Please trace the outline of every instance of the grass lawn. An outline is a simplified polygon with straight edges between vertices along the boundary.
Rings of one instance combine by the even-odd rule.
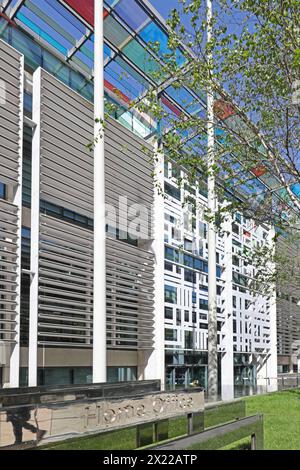
[[[257,396],[250,397],[246,399],[246,409],[247,415],[262,413],[264,416],[264,446],[266,450],[300,450],[300,389],[291,389],[291,390]]]
[[[300,389],[292,390],[245,398],[246,404],[246,415],[260,414],[264,414],[264,442],[266,450],[300,450]],[[70,440],[60,443],[54,444],[41,448],[47,450],[101,450],[114,450],[135,449],[135,433],[134,428],[125,430],[112,432],[108,434]],[[170,422],[170,437],[186,433],[186,421],[181,418]],[[249,448],[249,439],[247,439],[226,447],[225,449],[236,449],[236,450]],[[206,427],[210,425],[206,418]]]

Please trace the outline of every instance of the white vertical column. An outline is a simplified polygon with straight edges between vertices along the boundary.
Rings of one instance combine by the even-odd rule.
[[[37,369],[38,365],[37,361],[38,345],[38,301],[39,267],[39,235],[40,205],[40,152],[41,112],[41,77],[42,69],[40,68],[33,74],[33,120],[36,125],[33,136],[32,147],[32,178],[31,201],[31,254],[30,269],[32,273],[30,289],[29,320],[29,345],[28,368],[28,386],[37,386]]]
[[[94,129],[94,237],[94,272],[93,295],[93,383],[106,382],[107,359],[106,358],[106,240],[105,201],[105,166],[104,143],[104,55],[103,47],[104,45],[103,36],[103,0],[94,0],[94,116],[95,120]]]
[[[272,289],[270,297],[270,348],[268,357],[267,362],[267,375],[269,379],[268,387],[268,391],[273,391],[277,390],[277,331],[277,318],[276,295],[276,285],[275,282],[272,286]],[[273,226],[269,232],[268,242],[270,245],[275,254],[275,241],[274,243],[275,230]],[[271,264],[271,269],[274,270],[275,268],[274,264]]]
[[[234,372],[233,339],[233,316],[232,312],[233,308],[232,301],[232,219],[231,214],[227,214],[223,223],[224,241],[224,268],[222,274],[222,278],[224,282],[224,288],[222,293],[222,297],[225,320],[221,332],[224,337],[221,342],[222,350],[224,346],[224,352],[222,352],[221,367],[221,392],[222,400],[230,400],[234,398]]]
[[[163,155],[159,153],[157,145],[155,150],[157,159],[155,165],[155,179],[158,187],[155,188],[154,204],[153,208],[154,240],[152,246],[155,255],[154,284],[154,349],[149,358],[145,367],[144,376],[145,379],[159,379],[161,382],[161,389],[165,390],[165,362],[164,339],[164,198],[159,190],[159,186],[163,188],[164,182],[164,160]]]
[[[23,55],[20,59],[20,105],[19,128],[19,159],[18,180],[13,202],[18,208],[18,241],[16,253],[17,255],[17,269],[16,271],[17,275],[16,298],[15,296],[16,305],[15,309],[16,314],[15,319],[15,344],[12,348],[10,359],[10,387],[19,387],[20,361],[20,319],[21,311],[20,307],[21,301],[21,253],[22,231],[22,176],[23,172],[22,168],[23,158],[23,124],[24,78],[24,59]]]
[[[215,224],[216,198],[215,192],[214,159],[214,99],[212,86],[208,85],[207,94],[207,132],[208,172],[208,204],[209,216],[213,219],[208,225],[208,392],[211,398],[216,398],[218,390],[218,371],[217,338],[216,282],[216,235]],[[212,20],[212,0],[207,0],[207,44],[211,44],[213,31]],[[211,69],[209,73],[212,73],[213,56],[210,52],[207,57],[207,61]]]
[[[277,390],[277,319],[276,296],[276,284],[273,283],[269,297],[270,297],[270,303],[269,316],[270,320],[269,347],[265,354],[259,357],[257,376],[257,385],[263,387],[268,392]],[[275,252],[275,246],[274,239],[275,231],[273,227],[269,229],[268,242],[269,247]],[[268,263],[270,271],[274,270],[276,266],[271,262]]]

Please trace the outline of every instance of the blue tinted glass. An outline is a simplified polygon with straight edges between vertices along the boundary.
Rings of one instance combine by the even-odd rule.
[[[60,52],[66,55],[68,49],[61,44],[55,39],[48,34],[48,33],[44,31],[36,24],[20,12],[17,14],[17,18],[21,21],[29,28],[35,33],[37,34],[43,39]]]
[[[158,43],[160,55],[163,56],[166,54],[174,54],[168,47],[168,37],[154,22],[150,22],[140,33],[140,37],[147,43]],[[185,62],[185,58],[182,53],[178,50],[176,50],[176,62],[179,66]]]
[[[137,4],[134,0],[119,0],[114,9],[114,10],[122,19],[126,23],[133,29],[135,30],[143,24],[146,20],[151,21],[146,14]]]
[[[1,199],[5,199],[5,191],[6,193],[5,189],[5,185],[4,184],[0,182],[0,197]]]
[[[193,260],[192,256],[184,254],[184,265],[186,266],[193,267]]]
[[[140,83],[134,78],[130,74],[129,76],[128,72],[118,63],[114,61],[109,63],[109,64],[105,69],[105,77],[109,83],[113,85],[119,90],[123,92],[129,98],[133,99],[139,96],[144,90],[144,86]]]
[[[199,259],[195,258],[194,259],[194,269],[196,269],[200,271],[204,270],[203,269],[203,261]]]
[[[291,187],[292,192],[298,197],[300,198],[300,183],[295,183],[297,184],[293,184]]]
[[[29,239],[31,234],[31,230],[30,229],[26,227],[22,227],[22,237],[25,238]]]
[[[189,113],[194,114],[203,115],[204,118],[205,112],[204,107],[198,102],[196,100],[185,88],[176,89],[171,86],[166,89],[166,93],[189,112]]]

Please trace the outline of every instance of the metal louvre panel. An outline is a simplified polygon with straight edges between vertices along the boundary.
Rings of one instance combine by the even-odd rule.
[[[93,136],[93,110],[91,104],[75,93],[70,90],[53,77],[43,71],[41,75],[41,139],[40,143],[41,149],[40,188],[43,198],[48,201],[70,210],[74,210],[89,217],[93,217],[93,157],[87,146],[91,141]],[[73,167],[77,168],[77,173],[69,169],[68,160],[72,161]],[[84,173],[80,175],[80,167],[85,168]]]
[[[107,186],[106,184],[108,194],[107,195],[107,202],[110,202],[110,199],[116,199],[116,203],[119,196],[126,196],[130,204],[143,204],[148,210],[152,203],[152,199],[151,195],[147,197],[141,194],[141,186],[136,183],[136,185],[132,187],[130,192],[128,192],[128,185],[135,183],[131,178],[126,178],[126,175],[122,176],[122,180],[117,180],[116,177],[115,172],[111,173],[107,170],[106,175]],[[118,194],[115,194],[116,186],[116,182],[118,185]],[[110,190],[112,194],[109,194]],[[116,205],[117,209],[118,207],[117,203]]]
[[[93,228],[84,228],[57,217],[40,214],[39,225],[39,275],[38,298],[38,344],[66,347],[92,347],[93,251]],[[86,146],[93,141],[93,108],[90,103],[46,72],[41,71],[40,97],[41,102],[40,119],[40,183],[41,199],[87,217],[93,218],[93,155]],[[153,348],[154,300],[154,254],[139,246],[130,245],[126,240],[107,239],[107,335],[109,348],[130,349],[149,349]],[[147,239],[151,231],[150,212],[154,196],[152,177],[152,165],[144,148],[147,144],[115,121],[109,120],[105,130],[106,202],[113,205],[118,219],[119,215],[119,196],[127,196],[129,208],[131,204],[143,204],[149,212],[149,222],[144,214],[139,219],[149,223],[147,229],[140,236]],[[111,216],[108,223],[114,222]]]
[[[16,206],[0,199],[0,275],[4,278],[0,280],[0,313],[1,317],[0,324],[0,340],[9,343],[15,343],[16,314],[17,302],[16,303],[18,281],[17,283],[17,269],[18,255],[17,251],[18,233],[18,217],[16,213]]]
[[[149,172],[147,166],[145,166],[144,161],[136,158],[135,160],[128,160],[128,156],[124,153],[124,150],[128,150],[127,147],[122,149],[118,146],[109,145],[106,150],[107,166],[109,168],[114,168],[117,164],[117,168],[128,171],[132,179],[132,172],[134,172],[139,179],[143,177],[143,182],[151,192],[153,181]]]
[[[22,84],[21,56],[15,50],[0,40],[0,76],[1,80],[4,84],[5,90],[5,105],[1,107],[0,118],[0,146],[1,182],[8,184],[16,185],[19,180],[19,167],[20,135],[22,96],[22,92],[21,88]]]
[[[145,280],[153,278],[153,254],[134,246],[122,244],[115,240],[107,239],[107,270],[111,275],[107,277],[107,321],[108,341],[110,346],[116,348],[121,348],[129,345],[134,338],[137,348],[151,348],[153,344],[153,291],[143,284]],[[128,277],[128,272],[133,283],[124,286],[123,281],[123,277]],[[143,320],[139,317],[143,314]]]
[[[72,340],[73,344],[81,347],[84,341],[85,346],[91,346],[92,313],[93,259],[93,236],[92,232],[65,221],[56,219],[46,215],[40,215],[40,240],[39,263],[42,268],[50,261],[52,265],[50,270],[43,269],[39,270],[39,305],[38,328],[38,342],[43,341],[47,344],[52,344],[52,338],[63,343]],[[64,273],[63,276],[64,280],[61,279],[61,269]],[[82,317],[78,324],[78,315]],[[76,245],[71,241],[76,240]]]
[[[85,319],[86,322],[85,314],[85,310],[78,310],[75,308],[67,308],[63,306],[58,307],[49,305],[49,304],[44,305],[40,304],[39,307],[39,311],[42,312],[58,313],[59,315],[64,314],[68,315],[70,314],[75,317],[78,316]]]
[[[67,326],[69,321],[70,322],[73,324],[75,323],[77,324],[81,324],[85,327],[86,319],[80,319],[72,317],[67,317],[65,314],[64,316],[64,321]],[[39,318],[41,323],[44,320],[54,320],[54,322],[58,320],[61,320],[61,316],[60,315],[50,314],[40,314]]]
[[[154,309],[153,300],[154,272],[154,259],[153,254],[137,246],[130,245],[111,239],[107,239],[107,340],[109,348],[118,349],[153,349],[153,335]],[[149,211],[153,202],[153,187],[151,166],[149,162],[149,156],[144,152],[145,143],[118,123],[110,120],[105,131],[106,179],[107,202],[116,205],[118,217],[119,216],[117,203],[119,195],[127,196],[128,205],[133,204],[143,204]],[[148,238],[151,232],[151,227],[149,223],[149,232],[142,234]],[[116,181],[118,186],[116,192]]]
[[[69,225],[66,226],[66,221],[56,218],[41,214],[40,217],[40,222],[43,227],[43,233],[47,235],[49,234],[56,235],[57,240],[58,239],[70,241],[74,244],[77,242],[78,247],[82,247],[86,246],[89,247],[91,252],[93,252],[93,237],[91,237],[91,231],[83,227],[76,226],[76,233],[69,230]],[[78,241],[77,235],[80,234],[80,244]]]
[[[0,284],[0,341],[13,345],[18,343],[19,290],[20,282],[20,231],[21,203],[15,195],[19,193],[19,188],[21,180],[21,158],[23,114],[23,65],[22,56],[7,44],[0,40],[0,70],[1,90],[4,89],[4,93],[1,97],[5,102],[0,104],[0,182],[6,185],[6,200],[0,199],[0,273],[1,277]],[[19,351],[15,350],[15,358]]]

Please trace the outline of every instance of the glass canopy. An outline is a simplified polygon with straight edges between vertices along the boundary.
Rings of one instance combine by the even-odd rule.
[[[130,109],[131,101],[142,99],[149,87],[160,85],[162,103],[174,116],[187,115],[205,115],[205,98],[201,92],[197,93],[186,86],[174,89],[169,77],[159,74],[166,63],[168,51],[168,29],[165,22],[154,9],[148,0],[105,0],[103,13],[104,23],[105,88],[106,96],[118,104],[117,118],[125,125],[146,139],[156,131],[156,123],[148,116]],[[94,39],[93,34],[94,12],[94,0],[0,0],[0,35],[24,54],[27,66],[33,70],[40,65],[48,70],[89,99],[93,100],[93,84]],[[286,205],[286,189],[280,189],[280,183],[271,173],[270,168],[260,165],[249,173],[250,186],[244,180],[240,187],[242,194],[255,194],[263,188],[273,190],[273,197],[281,199]],[[233,108],[218,99],[216,110],[218,119],[236,124],[237,117]],[[176,50],[176,61],[178,65],[184,65],[188,59],[187,50]],[[300,196],[300,184],[290,186],[295,195]],[[222,145],[222,131],[218,130],[216,139]],[[159,45],[154,49],[148,46],[154,43]]]

